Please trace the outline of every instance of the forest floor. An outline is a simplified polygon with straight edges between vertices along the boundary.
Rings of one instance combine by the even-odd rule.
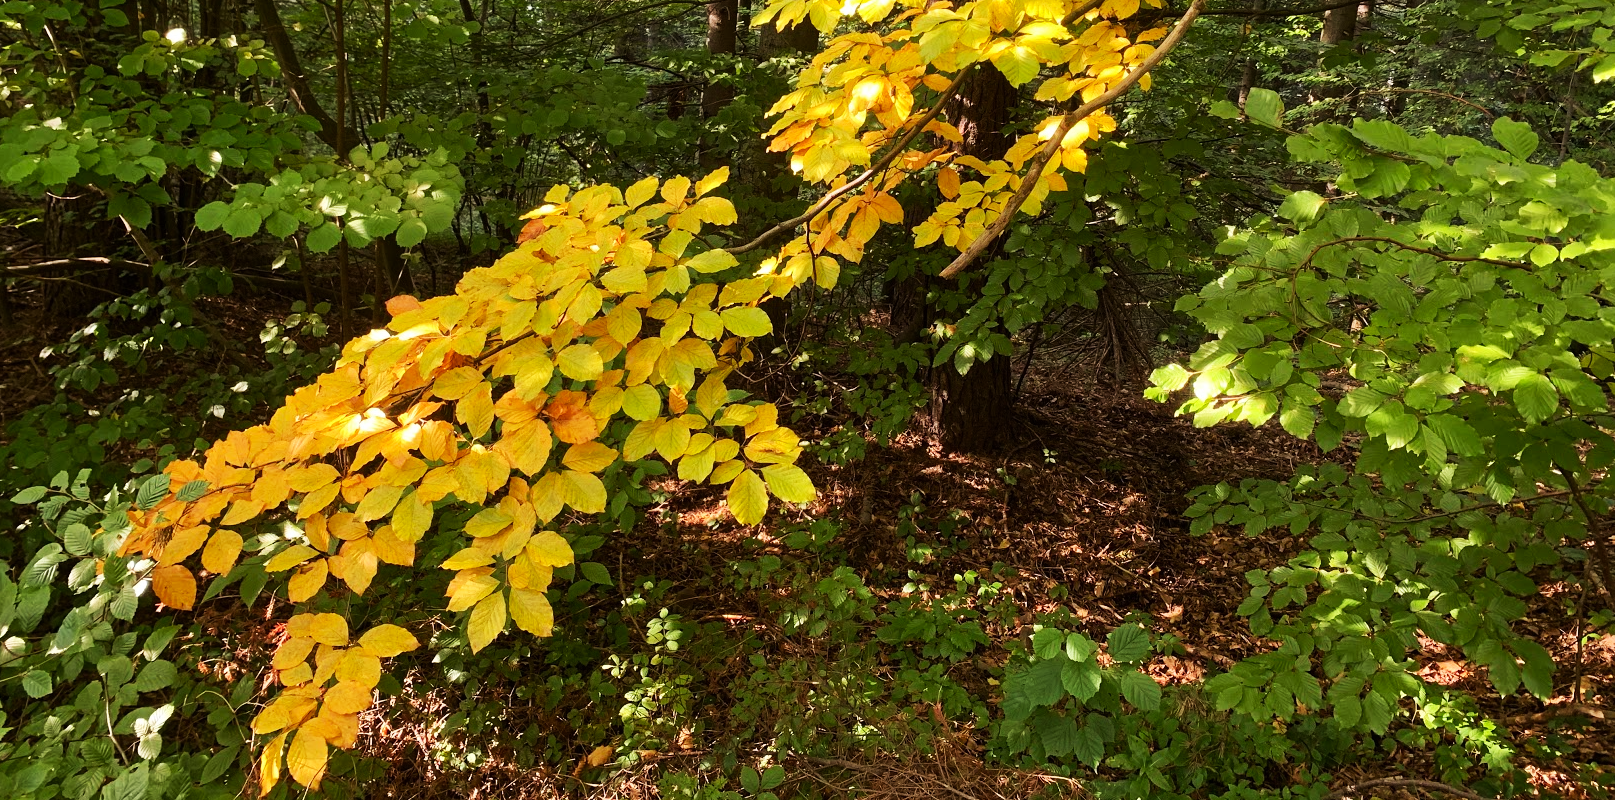
[[[799,564],[811,583],[845,566],[872,592],[875,612],[916,591],[940,596],[967,572],[1004,584],[1000,594],[1023,612],[1009,623],[984,623],[993,643],[949,669],[949,678],[985,697],[996,693],[991,674],[1004,663],[1004,642],[1028,635],[1034,616],[1064,606],[1093,639],[1146,614],[1152,631],[1177,638],[1179,650],[1151,661],[1145,670],[1165,686],[1195,682],[1273,644],[1253,635],[1236,610],[1247,594],[1246,572],[1276,567],[1307,546],[1305,536],[1271,535],[1253,539],[1220,526],[1206,536],[1191,536],[1182,513],[1194,486],[1254,478],[1283,478],[1326,455],[1270,425],[1257,429],[1233,424],[1203,431],[1140,395],[1140,388],[1073,382],[1047,364],[1034,364],[1009,426],[1011,445],[993,456],[949,456],[908,435],[845,466],[808,465],[822,496],[810,509],[782,512],[757,529],[740,529],[720,511],[721,494],[713,490],[668,491],[636,527],[591,556],[611,567],[627,594],[644,578],[677,587],[659,601],[683,617],[732,630],[720,634],[756,645],[763,660],[842,659],[849,647],[787,630],[776,603],[737,588],[733,567],[769,555],[793,559],[784,536],[818,519],[833,522],[833,543]],[[732,709],[756,662],[737,657],[702,662],[684,730],[624,765],[589,766],[584,760],[598,745],[575,720],[599,714],[574,708],[517,709],[481,739],[494,743],[482,763],[447,765],[444,753],[481,746],[471,733],[443,731],[443,717],[467,705],[456,686],[422,672],[404,683],[437,688],[369,715],[359,752],[388,766],[374,793],[394,797],[651,797],[667,769],[700,770],[722,737],[741,730]],[[1433,643],[1420,656],[1426,680],[1473,691],[1509,727],[1535,787],[1548,790],[1567,788],[1580,764],[1615,765],[1615,726],[1600,708],[1615,700],[1615,636],[1577,650],[1565,607],[1576,603],[1567,585],[1544,574],[1534,611],[1524,625],[1563,665],[1580,664],[1581,716],[1570,715],[1572,676],[1560,670],[1561,697],[1546,705],[1519,695],[1502,704],[1481,670]],[[811,724],[833,745],[822,757],[787,758],[787,792],[816,790],[827,796],[985,800],[1037,794],[1086,795],[1079,780],[990,764],[982,755],[986,733],[949,709],[908,703],[910,721],[931,718],[934,730],[921,742],[859,751],[822,720]],[[53,396],[42,346],[65,337],[68,325],[47,323],[24,301],[0,347],[0,423]],[[1381,776],[1430,777],[1436,772],[1426,751],[1388,746],[1379,759],[1363,759],[1336,772],[1337,786]],[[265,297],[212,304],[221,328],[250,352],[265,319],[284,312],[285,300]],[[534,766],[499,750],[500,733],[532,724],[558,738],[573,761]],[[222,634],[246,624],[268,638],[287,609],[270,603],[267,611],[203,610],[195,621]],[[271,641],[231,648],[239,663],[212,667],[221,674],[261,674]],[[773,736],[759,735],[740,751],[767,754],[779,745],[777,718]],[[488,676],[480,692],[492,697],[521,680]],[[98,402],[133,386],[98,391]],[[1551,740],[1554,758],[1533,758]],[[855,620],[872,639],[876,623]],[[803,709],[773,708],[779,719]]]

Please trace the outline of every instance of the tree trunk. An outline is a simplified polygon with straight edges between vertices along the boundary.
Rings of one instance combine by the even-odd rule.
[[[737,34],[738,0],[712,0],[707,5],[707,50],[710,55],[732,56],[737,50]],[[701,102],[702,118],[709,121],[733,101],[736,93],[732,84],[720,81],[713,81],[708,83],[703,92]],[[727,160],[716,144],[709,128],[701,143],[699,161],[703,170],[711,170],[723,165]]]
[[[998,355],[986,362],[977,362],[963,375],[948,362],[930,370],[930,401],[924,421],[929,436],[947,450],[955,452],[986,452],[1002,444],[1001,436],[1013,400],[1011,359],[1006,355]],[[1004,133],[1019,95],[1013,86],[993,67],[978,68],[945,111],[964,137],[954,147],[956,152],[989,161],[1004,156],[1012,140]],[[901,283],[894,294],[894,322],[905,338],[923,334],[938,318],[935,310],[923,300],[931,289],[944,289],[935,278],[917,277]],[[984,255],[983,262],[991,260],[999,249],[997,244]],[[965,289],[972,292],[976,280]]]
[[[803,210],[797,199],[801,182],[789,173],[789,153],[768,151],[764,141],[756,156],[755,184],[761,196],[771,204],[771,212],[763,219],[783,219],[793,217]],[[764,59],[793,54],[808,54],[816,51],[818,46],[818,30],[810,23],[805,21],[780,32],[771,23],[760,32],[759,48]],[[791,350],[798,343],[787,329],[790,313],[790,306],[788,297],[775,297],[765,301],[762,306],[773,325],[773,333],[756,342],[760,352],[767,353],[782,345]],[[775,98],[770,97],[764,107],[771,106]]]

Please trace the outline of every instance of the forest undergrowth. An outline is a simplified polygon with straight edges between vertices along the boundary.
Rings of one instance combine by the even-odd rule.
[[[1006,666],[1032,645],[1033,630],[1049,625],[1101,641],[1120,626],[1143,625],[1155,641],[1139,669],[1167,691],[1171,727],[1194,735],[1195,759],[1249,761],[1248,737],[1222,728],[1228,717],[1193,692],[1169,694],[1278,644],[1254,635],[1238,609],[1250,593],[1246,575],[1276,568],[1305,548],[1305,536],[1248,537],[1235,525],[1192,536],[1184,511],[1194,487],[1257,478],[1279,479],[1330,457],[1277,426],[1197,428],[1125,382],[1071,379],[1104,373],[1088,350],[1049,348],[1027,365],[1006,448],[987,455],[948,454],[910,433],[882,446],[871,440],[861,459],[804,465],[821,491],[818,502],[740,527],[724,509],[722,492],[653,479],[640,524],[601,542],[589,558],[610,568],[610,581],[570,600],[569,617],[545,648],[450,654],[400,667],[400,684],[364,715],[350,775],[328,781],[326,790],[396,798],[672,797],[729,800],[763,795],[886,798],[995,798],[1093,795],[1086,783],[1036,765],[1016,766],[988,751]],[[1576,673],[1562,697],[1483,710],[1514,725],[1507,740],[1528,788],[1582,799],[1588,777],[1615,763],[1615,722],[1603,712],[1615,687],[1615,636],[1579,648],[1563,610],[1573,590],[1544,574],[1522,628]],[[220,600],[181,614],[181,665],[216,687],[264,684],[294,608],[270,595],[240,604],[228,589]],[[1439,749],[1399,740],[1395,729],[1375,746],[1305,747],[1258,759],[1257,784],[1276,788],[1327,775],[1339,787],[1440,775]],[[56,391],[40,360],[40,344],[69,337],[24,296],[0,356],[8,370],[0,417],[8,423]],[[292,301],[283,294],[240,292],[205,304],[235,352],[249,353]],[[1486,673],[1435,642],[1425,641],[1420,678],[1488,697]],[[172,371],[159,364],[110,388],[61,396],[97,408],[122,393],[161,390]],[[837,416],[803,410],[793,420],[806,439],[835,433]],[[205,726],[168,730],[171,746],[207,749],[213,732]],[[125,441],[109,448],[107,458],[131,464],[156,454]],[[305,351],[317,352],[337,336],[297,336]],[[798,388],[815,376],[775,376],[773,389]],[[213,420],[221,431],[246,421],[234,413]],[[1305,709],[1292,740],[1306,736]]]

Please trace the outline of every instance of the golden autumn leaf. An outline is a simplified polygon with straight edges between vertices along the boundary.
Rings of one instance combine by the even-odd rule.
[[[568,449],[562,460],[563,464],[573,470],[590,473],[599,472],[614,463],[618,457],[617,450],[595,441],[591,441],[574,445]]]
[[[326,560],[321,559],[299,569],[291,578],[288,583],[288,599],[294,603],[301,603],[314,596],[323,587],[328,576],[329,570]]]
[[[773,464],[760,470],[768,488],[773,495],[786,502],[801,503],[809,503],[817,497],[817,493],[810,479],[802,469],[792,464]]]
[[[523,630],[540,637],[550,636],[553,631],[553,609],[542,591],[523,588],[513,588],[510,593],[509,611],[511,619]]]
[[[373,688],[379,683],[381,672],[380,658],[365,650],[355,648],[344,651],[335,667],[334,674],[339,681],[350,681],[366,687]]]
[[[371,706],[373,689],[352,681],[339,681],[326,692],[324,697],[325,707],[339,714],[356,714]]]
[[[293,637],[285,640],[277,649],[272,661],[272,666],[277,670],[285,670],[305,661],[313,649],[314,642],[311,638],[301,637]]]
[[[306,729],[300,729],[293,736],[292,741],[286,752],[287,773],[298,783],[312,790],[318,790],[320,783],[326,772],[328,753],[328,743],[318,735]]]
[[[201,562],[204,569],[215,574],[222,575],[229,573],[239,558],[243,544],[243,539],[239,533],[226,529],[214,531],[202,553]]]
[[[260,796],[267,796],[281,780],[283,761],[283,752],[285,745],[286,734],[280,734],[269,740],[261,754],[258,763],[260,791]]]
[[[305,635],[318,643],[335,647],[346,646],[349,642],[348,624],[346,619],[336,613],[322,613],[313,615],[303,615],[313,617],[308,622]],[[292,633],[292,627],[288,622],[288,633]]]
[[[492,536],[501,532],[511,524],[513,520],[511,516],[496,508],[485,508],[466,522],[464,531],[468,535],[475,538]]]
[[[464,611],[472,607],[499,587],[499,582],[483,571],[489,568],[482,568],[474,571],[463,571],[452,580],[446,591],[449,598],[447,609],[452,612]]]
[[[401,542],[410,543],[416,542],[431,528],[434,512],[432,505],[424,499],[419,491],[413,491],[400,499],[393,509],[391,521],[392,534]]]
[[[420,645],[416,637],[407,630],[395,624],[382,624],[371,629],[359,638],[358,644],[374,655],[384,658],[389,658],[417,649]]]
[[[562,567],[574,562],[574,553],[568,542],[555,531],[543,531],[531,537],[526,546],[527,555],[537,564],[550,567]]]
[[[461,550],[444,561],[439,566],[444,569],[459,570],[485,566],[493,563],[495,559],[493,555],[479,548],[469,547]]]
[[[154,568],[151,574],[152,587],[158,598],[164,604],[175,609],[188,610],[194,607],[197,588],[195,577],[187,567],[176,565]]]
[[[504,630],[506,622],[506,606],[503,593],[495,592],[481,600],[472,611],[467,628],[468,640],[473,652],[478,652],[485,647]]]
[[[264,565],[264,569],[269,572],[279,572],[288,570],[300,565],[320,554],[313,548],[306,545],[297,544],[287,548],[269,559]]]
[[[744,525],[753,525],[761,521],[768,508],[768,498],[762,479],[753,470],[744,470],[734,479],[726,497],[726,502],[737,521]]]
[[[175,531],[163,548],[157,562],[159,566],[169,566],[181,563],[200,548],[207,539],[209,528],[204,525],[198,525]]]

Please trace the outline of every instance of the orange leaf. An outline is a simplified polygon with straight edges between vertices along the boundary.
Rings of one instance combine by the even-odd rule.
[[[215,574],[221,575],[229,573],[238,559],[243,546],[243,540],[240,534],[230,530],[219,530],[212,535],[202,553],[201,561],[203,568]]]
[[[151,574],[153,589],[161,602],[175,609],[186,610],[193,608],[195,602],[197,587],[194,575],[184,566],[172,565],[154,569]]]

